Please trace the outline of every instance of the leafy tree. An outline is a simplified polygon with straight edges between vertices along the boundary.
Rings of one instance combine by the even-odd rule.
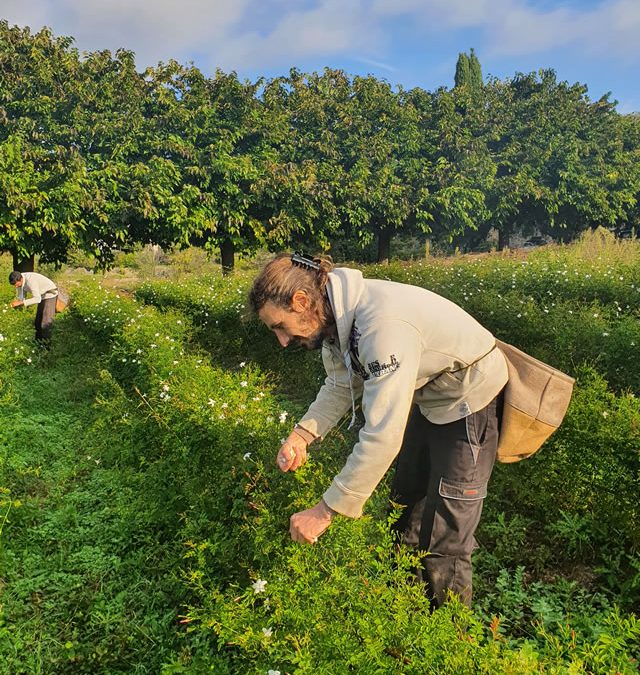
[[[188,210],[188,226],[183,229],[184,239],[209,249],[218,248],[221,254],[223,272],[230,272],[234,266],[235,253],[254,250],[265,243],[265,227],[259,216],[260,206],[256,188],[261,177],[262,165],[269,156],[261,105],[256,95],[260,83],[239,82],[236,73],[226,74],[218,70],[213,78],[206,78],[196,67],[187,67],[171,62],[154,70],[152,74],[156,87],[154,97],[153,117],[156,121],[158,138],[165,159],[172,162],[181,176],[183,193]]]
[[[69,246],[77,243],[86,224],[83,215],[89,201],[84,160],[74,140],[73,129],[69,122],[69,106],[78,77],[79,59],[70,37],[54,38],[47,27],[34,35],[28,28],[10,27],[6,21],[0,21],[0,179],[0,249],[11,251],[15,269],[32,270],[36,254],[46,261],[60,262],[64,260]]]
[[[419,216],[422,231],[431,233],[436,240],[469,248],[485,237],[490,226],[485,227],[489,214],[485,201],[485,194],[493,179],[494,167],[483,136],[486,126],[486,107],[475,98],[467,87],[450,90],[442,88],[431,94],[418,89],[411,92],[412,101],[419,111],[421,144],[420,173],[416,175],[416,212]]]
[[[87,226],[83,236],[83,246],[105,264],[110,262],[115,248],[127,248],[138,242],[168,245],[183,237],[187,210],[182,177],[158,140],[153,117],[153,82],[136,71],[133,52],[119,50],[114,53],[103,51],[89,54],[81,65],[76,104],[70,112],[77,143],[85,159],[92,199],[86,215]]]
[[[262,94],[266,117],[269,121],[269,144],[275,151],[271,159],[265,166],[265,172],[259,187],[264,218],[268,229],[267,240],[269,247],[302,246],[327,250],[341,225],[338,197],[343,178],[338,122],[351,93],[350,81],[342,71],[326,69],[323,74],[312,73],[307,75],[293,68],[287,77],[276,78],[267,83]]]
[[[640,112],[626,115],[620,117],[620,131],[622,135],[624,156],[627,157],[630,164],[636,171],[636,181],[637,179],[637,171],[640,170]],[[640,186],[636,191],[633,204],[629,211],[627,219],[619,225],[622,227],[633,228],[637,237],[640,230]]]
[[[388,83],[369,77],[355,77],[352,84],[353,92],[339,121],[344,181],[339,195],[340,207],[347,233],[358,238],[363,245],[375,239],[378,244],[378,262],[388,260],[390,256],[390,244],[393,234],[407,225],[415,215],[416,202],[413,193],[414,182],[412,178],[420,145],[417,114],[414,107],[407,104],[403,92],[394,92]]]
[[[623,151],[612,104],[605,98],[593,104],[586,96],[586,86],[557,82],[554,70],[543,70],[538,73],[520,74],[508,82],[494,82],[486,89],[487,105],[490,112],[487,131],[489,148],[496,166],[496,176],[487,195],[493,222],[499,231],[501,248],[509,245],[510,235],[517,229],[528,231],[538,229],[567,241],[590,224],[603,223],[611,224],[624,217],[633,200],[634,171]]]

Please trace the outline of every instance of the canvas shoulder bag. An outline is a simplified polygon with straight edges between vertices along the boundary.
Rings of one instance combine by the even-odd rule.
[[[533,455],[560,425],[566,413],[571,397],[575,380],[564,373],[532,357],[509,344],[496,340],[496,344],[505,356],[508,368],[509,378],[504,390],[504,403],[497,455],[497,460],[506,463],[515,462]]]
[[[64,291],[59,288],[56,288],[57,293],[56,300],[56,305],[55,309],[56,313],[62,312],[69,306],[70,298],[68,294]]]

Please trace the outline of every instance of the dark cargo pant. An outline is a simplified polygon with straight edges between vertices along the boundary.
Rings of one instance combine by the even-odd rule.
[[[44,346],[48,346],[51,338],[51,334],[56,312],[56,297],[42,299],[38,305],[34,322],[36,336],[36,340]]]
[[[403,542],[428,552],[418,573],[419,578],[427,583],[427,591],[434,607],[439,607],[446,599],[448,589],[459,595],[463,602],[470,605],[472,592],[471,552],[476,548],[475,534],[496,455],[502,399],[501,394],[485,408],[458,421],[441,425],[432,424],[421,414],[418,406],[414,406],[409,417],[392,484],[392,500],[406,507],[394,526]]]

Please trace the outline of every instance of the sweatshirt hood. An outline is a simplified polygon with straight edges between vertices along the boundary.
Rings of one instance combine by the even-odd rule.
[[[328,276],[328,294],[334,315],[338,336],[339,348],[349,375],[349,385],[351,397],[352,416],[348,429],[352,428],[356,421],[355,393],[353,387],[353,370],[350,351],[350,338],[355,318],[355,311],[364,290],[364,283],[361,271],[345,268],[336,268]]]
[[[339,347],[342,354],[348,353],[351,332],[355,318],[355,310],[364,291],[364,281],[362,273],[358,270],[346,268],[335,268],[328,276],[328,295],[334,315],[338,336]]]

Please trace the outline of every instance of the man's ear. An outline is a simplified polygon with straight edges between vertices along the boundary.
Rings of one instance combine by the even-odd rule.
[[[297,313],[303,313],[307,311],[311,305],[310,298],[304,290],[297,290],[293,295],[291,301],[291,310]]]

